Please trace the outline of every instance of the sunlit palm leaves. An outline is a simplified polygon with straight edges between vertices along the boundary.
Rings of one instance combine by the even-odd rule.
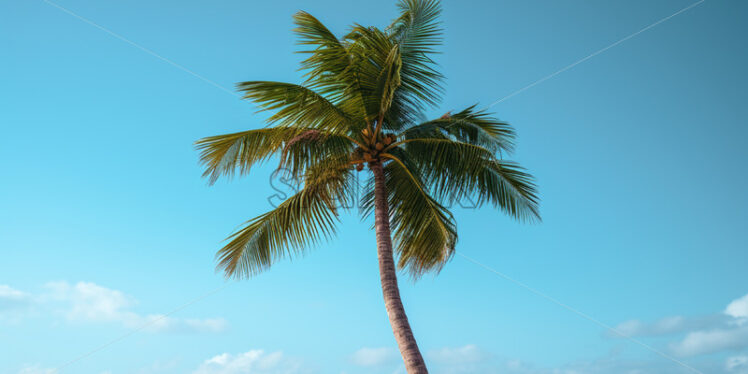
[[[514,150],[515,132],[511,125],[500,121],[483,111],[475,111],[475,105],[454,114],[448,113],[437,119],[425,122],[404,130],[403,134],[407,138],[450,136],[457,140],[482,146],[493,152],[503,151],[510,153]]]
[[[407,268],[415,277],[427,271],[440,269],[453,254],[457,238],[456,226],[451,213],[438,201],[431,196],[426,184],[422,178],[422,174],[417,172],[419,167],[409,159],[407,152],[397,152],[391,156],[392,160],[385,168],[385,173],[389,195],[391,222],[399,256],[398,265],[402,268]]]
[[[201,150],[200,159],[205,168],[203,176],[208,177],[211,184],[215,182],[221,175],[231,177],[236,170],[241,174],[247,174],[253,165],[269,158],[279,150],[285,142],[291,139],[299,133],[299,129],[292,127],[273,127],[204,138],[196,143],[197,148]]]
[[[294,16],[295,30],[306,56],[301,65],[306,80],[300,84],[260,81],[251,81],[238,84],[245,97],[271,113],[267,128],[206,138],[197,142],[206,176],[212,184],[220,177],[248,173],[253,165],[277,156],[279,166],[304,182],[301,190],[274,209],[247,222],[218,253],[218,267],[230,276],[250,276],[265,269],[281,258],[290,256],[334,235],[338,214],[336,208],[352,197],[355,167],[372,162],[383,164],[389,208],[399,267],[417,276],[432,270],[438,271],[453,255],[457,239],[456,223],[448,208],[456,201],[468,197],[480,204],[489,203],[515,218],[525,220],[539,219],[538,198],[532,177],[517,164],[503,159],[514,150],[515,133],[511,126],[472,106],[458,112],[427,121],[418,121],[421,111],[439,102],[442,78],[432,58],[441,42],[440,7],[436,0],[400,0],[401,15],[385,30],[355,25],[340,39],[309,13],[300,12]],[[369,190],[363,195],[364,212],[372,211],[374,194]]]
[[[240,276],[257,273],[269,267],[278,259],[303,249],[308,245],[330,237],[335,233],[336,213],[336,205],[340,201],[345,201],[350,188],[350,168],[333,164],[309,174],[305,180],[305,185],[303,189],[282,203],[275,209],[251,220],[240,230],[229,237],[230,242],[217,253],[219,268],[223,269],[227,276]]]
[[[239,90],[245,92],[244,98],[251,100],[261,105],[265,110],[274,111],[274,114],[269,117],[268,122],[282,126],[289,126],[321,129],[333,133],[341,133],[347,130],[352,118],[324,97],[310,89],[299,85],[277,82],[251,81],[238,84]]]

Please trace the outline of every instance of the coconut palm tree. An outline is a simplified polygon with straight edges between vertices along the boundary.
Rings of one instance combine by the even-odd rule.
[[[428,373],[403,307],[397,283],[397,269],[416,278],[428,272],[437,272],[454,256],[457,239],[456,224],[447,206],[468,196],[479,205],[487,203],[520,220],[538,219],[538,199],[532,177],[517,164],[502,158],[513,151],[515,133],[512,127],[473,107],[422,122],[422,111],[436,105],[440,97],[442,77],[431,58],[440,42],[439,3],[433,0],[399,0],[400,15],[385,30],[356,24],[340,39],[309,13],[299,12],[294,17],[298,36],[307,56],[301,64],[306,80],[298,84],[254,80],[237,84],[247,99],[272,112],[265,128],[204,138],[196,142],[210,184],[222,177],[248,173],[252,166],[275,156],[281,169],[303,182],[300,190],[275,208],[251,220],[227,239],[228,243],[217,252],[218,267],[229,277],[249,277],[266,269],[280,259],[293,256],[334,235],[340,206],[351,202],[356,186],[355,172],[367,172],[369,182],[361,199],[364,217],[374,212],[379,272],[386,310],[408,373]]]

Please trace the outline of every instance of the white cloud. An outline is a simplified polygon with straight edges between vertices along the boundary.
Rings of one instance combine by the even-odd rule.
[[[144,367],[139,368],[134,374],[161,374],[165,372],[174,372],[175,368],[177,368],[179,364],[179,359],[173,359],[171,360],[162,360],[156,361],[151,364]],[[108,374],[112,374],[111,372]]]
[[[652,323],[645,323],[639,320],[634,320],[626,321],[618,325],[615,329],[622,334],[629,337],[636,336],[652,336],[672,334],[683,331],[691,326],[690,321],[684,317],[680,316],[669,316]]]
[[[263,350],[251,350],[244,353],[233,355],[228,353],[224,353],[213,357],[205,361],[193,374],[293,374],[301,372],[301,364],[299,360],[287,357],[281,351],[268,353]]]
[[[351,357],[351,362],[356,365],[361,366],[378,366],[390,364],[397,362],[399,357],[398,353],[394,349],[389,347],[373,348],[364,347],[355,352]]]
[[[7,285],[0,285],[0,311],[26,306],[30,303],[31,299],[29,294],[22,292],[11,287]]]
[[[748,324],[745,323],[748,318],[748,294],[729,303],[723,313],[728,317],[727,323],[711,328],[707,328],[689,332],[681,341],[671,344],[673,352],[682,356],[691,356],[726,351],[732,351],[748,347]]]
[[[474,344],[470,344],[460,347],[446,347],[426,352],[427,361],[433,373],[440,374],[466,374],[483,373],[487,374],[499,373],[497,367],[502,366],[500,362]]]
[[[517,360],[508,361],[504,364],[502,369],[488,370],[480,373],[523,374],[691,374],[695,371],[665,360],[645,361],[626,360],[619,357],[606,357],[600,359],[589,361],[580,361],[569,363],[555,367],[540,367],[524,362]],[[708,370],[700,367],[699,372],[714,374],[722,373],[720,371],[716,371],[709,367]]]
[[[46,368],[42,368],[38,365],[34,365],[32,366],[26,366],[21,369],[18,373],[19,374],[50,374],[54,373],[54,369]]]
[[[475,345],[471,344],[462,347],[450,348],[452,347],[447,347],[427,352],[430,360],[437,363],[452,364],[460,364],[475,363],[486,359],[488,355],[483,352]]]
[[[671,345],[673,352],[680,356],[692,356],[738,349],[748,347],[748,326],[739,327],[698,331],[688,333],[685,338]]]
[[[89,282],[79,282],[75,284],[64,282],[52,282],[45,285],[45,292],[38,295],[31,295],[11,288],[7,286],[0,285],[0,309],[2,309],[5,300],[15,300],[16,304],[21,301],[35,306],[35,309],[61,313],[70,323],[115,323],[130,329],[142,327],[144,331],[155,332],[221,332],[227,328],[227,322],[220,318],[199,319],[195,318],[176,318],[158,314],[143,315],[132,310],[137,304],[136,300],[120,291],[108,288]]]
[[[490,355],[480,349],[476,345],[470,344],[459,347],[445,347],[424,352],[424,357],[431,372],[439,374],[476,373],[494,373],[490,366],[496,363]],[[365,347],[360,349],[351,355],[350,362],[360,368],[358,372],[397,373],[406,373],[399,351],[391,347],[373,348]]]
[[[27,296],[27,294],[18,290],[16,290],[11,287],[7,285],[0,285],[0,298],[3,299],[19,299],[23,298]]]
[[[79,282],[74,285],[64,282],[47,283],[46,287],[50,293],[46,296],[65,303],[65,314],[68,319],[74,321],[93,321],[97,322],[126,321],[132,317],[138,317],[133,313],[126,310],[136,305],[136,301],[119,291],[110,289],[88,282]]]
[[[637,320],[631,320],[621,323],[615,327],[616,331],[628,337],[646,337],[672,335],[682,333],[715,328],[728,327],[734,322],[734,318],[721,314],[715,314],[711,315],[696,317],[672,316],[663,318],[654,322],[648,323]],[[606,331],[605,336],[619,338],[620,335],[612,331]]]
[[[133,320],[128,320],[127,322],[131,328],[148,324],[146,330],[156,332],[200,332],[215,333],[225,331],[228,326],[227,320],[220,318],[198,319],[171,318],[163,315],[150,315],[143,317],[139,317]]]
[[[748,320],[748,293],[746,295],[731,302],[725,309],[724,313],[734,318],[738,319],[741,324]]]
[[[676,355],[686,357],[729,351],[734,351],[748,347],[748,294],[729,303],[724,312],[700,317],[693,317],[673,316],[664,318],[652,323],[645,323],[638,320],[632,320],[621,323],[615,329],[626,336],[661,336],[670,335],[679,336],[678,340],[672,341],[669,345],[671,352]],[[619,336],[612,333],[606,333],[610,336]]]
[[[726,361],[725,366],[726,371],[730,373],[739,374],[748,374],[748,355],[742,355],[738,356],[729,357]]]
[[[225,330],[227,324],[225,320],[219,318],[213,319],[190,319],[174,318],[159,314],[141,315],[130,310],[136,305],[136,301],[131,297],[119,291],[107,288],[88,282],[78,282],[75,286],[62,281],[47,284],[47,288],[51,293],[51,297],[56,300],[62,301],[67,309],[65,313],[68,320],[76,322],[114,322],[130,329],[144,327],[144,331],[157,332],[219,332]]]

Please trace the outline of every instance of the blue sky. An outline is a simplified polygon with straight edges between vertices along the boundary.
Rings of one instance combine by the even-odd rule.
[[[59,373],[103,374],[138,373],[248,374],[271,373],[402,373],[379,291],[374,235],[353,211],[344,217],[338,238],[303,257],[281,263],[255,279],[227,284],[214,270],[213,256],[225,237],[242,222],[269,209],[271,166],[256,169],[253,177],[205,185],[192,143],[201,137],[263,126],[263,114],[230,92],[235,82],[255,79],[300,82],[290,16],[303,8],[341,35],[352,22],[384,27],[396,14],[394,2],[330,1],[214,2],[150,1],[0,1],[0,166],[0,373],[45,374],[150,322],[156,322],[60,369]],[[744,373],[748,372],[748,289],[746,136],[748,2],[708,0],[490,108],[498,117],[515,125],[520,137],[516,158],[538,178],[542,200],[543,224],[521,225],[490,209],[455,209],[461,239],[456,250],[672,357],[667,359],[630,340],[613,337],[605,328],[457,255],[439,276],[401,282],[404,302],[419,342],[434,373],[689,373]],[[608,2],[515,0],[444,2],[445,43],[438,60],[447,78],[443,103],[428,114],[435,116],[477,103],[486,106],[694,3],[680,0]],[[115,33],[130,43],[76,17],[73,13]],[[162,315],[195,300],[167,317]]]

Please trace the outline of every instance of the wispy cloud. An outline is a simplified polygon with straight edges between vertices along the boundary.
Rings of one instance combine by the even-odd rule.
[[[466,373],[483,373],[488,366],[493,362],[490,355],[471,343],[465,346],[453,347],[446,347],[425,351],[424,355],[431,372],[439,374]],[[351,355],[350,362],[365,372],[371,372],[404,373],[404,368],[400,354],[394,347],[385,347],[375,348],[365,347],[358,350]]]
[[[655,357],[636,359],[624,356],[622,351],[614,350],[605,356],[594,359],[572,361],[553,366],[544,366],[522,360],[502,358],[473,344],[463,346],[438,348],[425,352],[430,372],[436,374],[692,374],[694,371],[668,361]],[[356,351],[368,360],[355,372],[378,373],[404,373],[401,363],[398,369],[399,355],[394,348],[367,348]],[[699,361],[697,367],[702,373],[717,374],[748,374],[748,354],[743,354],[724,359],[724,357]],[[375,360],[393,352],[398,358],[393,361]]]
[[[435,350],[429,351],[427,357],[434,362],[444,364],[466,364],[479,362],[489,358],[488,354],[482,351],[475,345],[470,344],[460,347],[447,347]]]
[[[20,369],[16,374],[55,374],[58,372],[51,368],[44,368],[40,365],[27,365]],[[112,374],[112,371],[104,371],[99,374]]]
[[[748,294],[730,302],[722,312],[717,312],[711,315],[694,317],[670,316],[651,323],[647,323],[637,320],[626,321],[618,325],[616,329],[625,335],[635,337],[658,336],[673,336],[676,340],[669,342],[669,348],[672,353],[682,357],[688,357],[728,351],[739,351],[744,348],[748,348]]]
[[[60,314],[70,323],[113,323],[132,329],[144,327],[144,331],[155,332],[207,332],[212,333],[224,331],[227,327],[227,322],[221,318],[180,318],[168,317],[161,314],[138,314],[134,309],[137,304],[136,299],[120,291],[108,288],[89,282],[80,282],[73,284],[66,282],[52,282],[45,285],[43,292],[34,295],[16,290],[8,286],[0,286],[0,306],[17,305],[23,304],[36,309],[41,312]]]
[[[741,324],[745,323],[748,319],[748,294],[731,302],[725,309],[724,313],[734,318]]]
[[[351,361],[354,365],[361,366],[367,366],[372,367],[386,365],[390,365],[398,362],[399,355],[395,349],[390,347],[372,348],[364,347],[353,353],[351,357]]]
[[[693,356],[728,351],[733,351],[748,347],[748,326],[736,326],[732,328],[724,328],[694,331],[689,333],[681,340],[670,345],[673,352],[681,356]]]
[[[302,373],[302,366],[300,360],[286,356],[281,351],[273,352],[267,352],[259,349],[237,354],[224,353],[213,357],[203,362],[198,369],[193,374],[292,374]]]
[[[656,321],[647,323],[640,320],[630,320],[622,323],[615,327],[616,331],[631,337],[646,337],[670,335],[694,330],[702,328],[712,327],[719,324],[726,323],[727,319],[725,316],[717,315],[712,316],[698,317],[670,316],[662,318]],[[619,335],[609,331],[605,334],[610,337],[619,337]]]
[[[694,374],[695,372],[670,363],[664,360],[637,360],[625,359],[612,355],[614,356],[605,357],[594,360],[584,361],[579,361],[568,363],[555,367],[542,367],[518,360],[511,360],[497,368],[475,373],[496,374],[607,374]],[[702,371],[705,373],[714,374],[721,374],[725,372],[717,366],[712,365]]]
[[[8,310],[26,306],[30,303],[31,299],[30,295],[24,292],[15,289],[7,285],[0,285],[0,312],[6,311]]]
[[[21,369],[18,373],[19,374],[50,374],[54,373],[54,369],[48,368],[43,368],[38,365],[34,365],[32,366],[26,366]]]
[[[725,365],[725,369],[730,373],[739,374],[748,374],[748,354],[742,355],[729,357],[726,361]]]

